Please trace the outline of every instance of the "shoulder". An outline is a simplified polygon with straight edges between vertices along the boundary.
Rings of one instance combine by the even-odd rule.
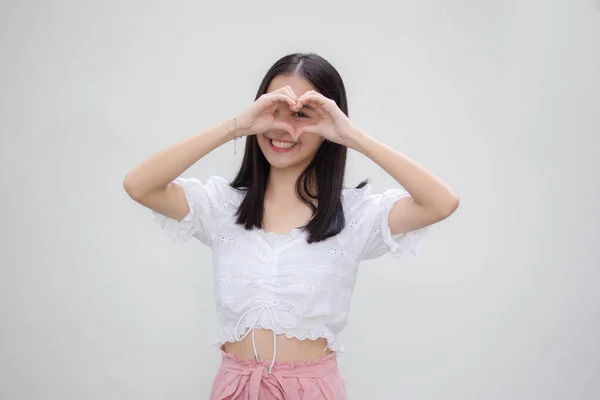
[[[244,190],[234,188],[226,178],[216,175],[212,175],[203,180],[193,177],[179,177],[174,181],[183,187],[187,194],[193,197],[202,197],[214,204],[218,204],[222,206],[228,205],[236,207],[241,203],[245,194]]]
[[[370,184],[366,183],[363,185],[359,185],[358,187],[350,188],[346,188],[342,189],[342,204],[346,213],[349,213],[353,211],[362,204],[368,197],[372,195],[372,189]]]
[[[346,188],[342,190],[342,202],[345,213],[356,216],[357,213],[383,211],[389,209],[397,200],[410,195],[404,188],[395,188],[389,189],[381,193],[374,193],[370,184],[366,183],[355,188]]]

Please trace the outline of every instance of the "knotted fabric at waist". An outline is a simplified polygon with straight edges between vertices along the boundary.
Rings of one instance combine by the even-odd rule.
[[[304,388],[315,384],[310,380],[339,374],[335,353],[328,354],[315,361],[309,362],[278,362],[273,365],[267,366],[266,362],[244,361],[238,359],[232,355],[222,352],[223,358],[221,369],[238,375],[238,384],[234,381],[221,396],[220,399],[235,398],[236,392],[242,388],[242,377],[249,377],[250,400],[258,400],[261,385],[272,393],[274,397],[289,400],[300,400],[295,382],[297,379]]]

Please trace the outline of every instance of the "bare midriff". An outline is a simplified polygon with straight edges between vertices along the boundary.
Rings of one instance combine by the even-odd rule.
[[[328,341],[322,337],[315,340],[306,339],[302,340],[295,338],[289,338],[281,334],[276,336],[276,362],[311,361],[316,360],[325,355],[331,354],[333,352],[328,348],[324,351]],[[260,329],[255,329],[254,336],[254,340],[259,360],[272,360],[274,351],[273,334],[272,330]],[[226,353],[232,354],[239,358],[246,360],[252,360],[255,358],[252,341],[252,335],[249,334],[241,340],[236,342],[228,342],[224,344],[223,348]]]

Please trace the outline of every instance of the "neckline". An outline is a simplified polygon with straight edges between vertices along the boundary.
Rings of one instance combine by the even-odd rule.
[[[273,238],[285,238],[293,236],[295,236],[297,233],[303,231],[298,227],[293,227],[289,232],[285,233],[268,232],[263,229],[264,228],[259,228],[259,231],[265,236]]]

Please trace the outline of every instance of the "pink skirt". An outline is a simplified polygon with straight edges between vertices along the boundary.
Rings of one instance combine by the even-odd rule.
[[[212,386],[210,400],[324,400],[348,400],[344,381],[338,370],[336,353],[332,353],[311,362],[275,362],[271,374],[269,372],[270,361],[266,361],[242,360],[221,350],[222,356],[222,362]]]

